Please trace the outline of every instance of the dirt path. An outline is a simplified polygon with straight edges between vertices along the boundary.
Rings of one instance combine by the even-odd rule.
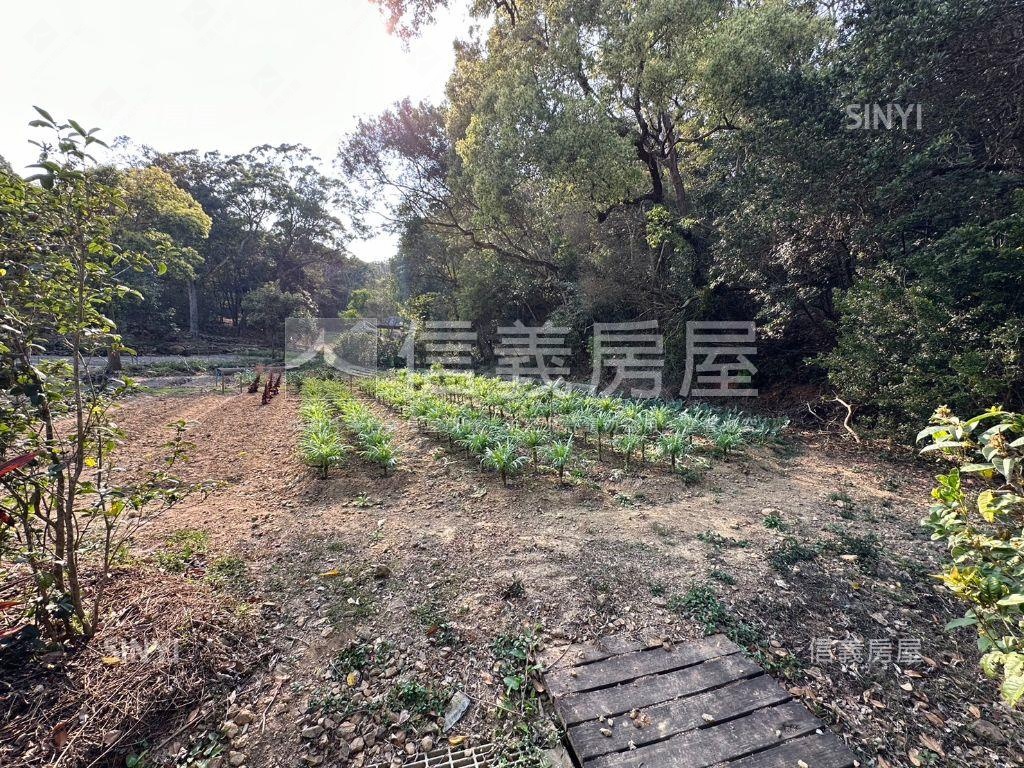
[[[948,637],[940,627],[958,609],[936,593],[926,576],[940,554],[918,531],[929,474],[913,467],[884,464],[801,439],[781,450],[753,450],[715,467],[698,485],[689,488],[660,468],[630,473],[602,466],[589,468],[587,480],[563,487],[550,475],[528,474],[509,487],[377,405],[375,409],[395,429],[400,468],[387,479],[356,457],[322,482],[295,459],[296,397],[284,395],[262,408],[254,395],[202,395],[187,397],[136,397],[119,419],[130,435],[128,453],[138,465],[155,458],[171,433],[165,425],[182,418],[196,447],[183,477],[222,482],[205,500],[193,499],[143,531],[139,547],[152,552],[173,531],[186,528],[208,532],[213,556],[240,556],[248,566],[251,605],[265,617],[271,660],[228,710],[228,719],[247,720],[250,709],[258,723],[225,726],[234,759],[250,766],[386,764],[411,748],[443,741],[433,717],[416,714],[422,699],[464,691],[474,703],[452,732],[472,743],[488,741],[502,720],[498,702],[503,686],[493,643],[540,626],[547,644],[624,632],[650,637],[697,637],[710,625],[742,634],[803,698],[865,754],[881,753],[888,764],[1016,765],[1021,723],[995,705],[993,688],[978,681],[970,635]],[[893,645],[907,637],[921,642],[922,662],[858,664],[815,657],[811,643],[884,640]]]

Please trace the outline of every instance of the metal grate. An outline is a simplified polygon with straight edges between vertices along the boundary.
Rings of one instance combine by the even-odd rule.
[[[489,768],[493,765],[492,760],[497,753],[494,744],[485,744],[465,749],[455,750],[448,748],[440,748],[426,754],[420,754],[406,758],[401,764],[402,768]],[[368,768],[390,768],[390,764],[381,763]],[[516,763],[509,763],[510,767]]]

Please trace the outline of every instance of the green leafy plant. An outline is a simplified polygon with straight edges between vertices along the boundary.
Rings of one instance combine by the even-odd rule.
[[[571,436],[568,439],[560,441],[557,440],[547,447],[546,454],[546,459],[558,472],[560,484],[564,482],[564,473],[566,468],[570,463],[573,452],[573,440]]]
[[[1002,675],[1001,696],[1012,707],[1024,698],[1024,518],[1024,415],[995,408],[962,422],[945,406],[936,409],[930,424],[917,435],[917,442],[930,440],[921,453],[940,453],[958,466],[939,476],[931,495],[934,502],[922,524],[931,531],[932,539],[946,543],[952,560],[938,576],[946,588],[970,606],[963,617],[949,622],[948,628],[974,627],[978,631],[982,670],[989,678]]]
[[[682,433],[678,432],[672,432],[661,437],[658,445],[660,454],[669,458],[673,470],[675,471],[679,457],[686,453],[689,449],[690,445],[690,441],[688,437]]]
[[[414,680],[405,680],[400,682],[394,687],[389,695],[390,700],[396,704],[398,709],[406,709],[415,719],[423,719],[434,718],[443,713],[449,696],[448,691],[430,686]]]
[[[521,471],[526,462],[525,457],[520,456],[516,444],[509,439],[487,448],[481,460],[482,465],[498,472],[504,485],[507,486],[509,477]]]
[[[603,460],[603,435],[613,435],[618,425],[616,419],[603,410],[594,416],[591,422],[591,429],[595,434],[597,439],[598,457],[599,462]],[[600,402],[605,403],[607,399]]]
[[[528,428],[520,432],[518,436],[523,446],[530,450],[533,464],[536,467],[538,463],[538,449],[545,443],[548,438],[547,434],[544,430],[536,428]]]
[[[342,463],[349,450],[349,446],[344,444],[334,425],[329,420],[310,423],[303,432],[300,441],[300,447],[303,459],[307,464],[319,469],[322,478],[327,478],[329,469]]]
[[[539,682],[542,668],[537,662],[535,657],[541,646],[538,631],[532,630],[525,630],[518,633],[507,633],[496,638],[491,647],[498,665],[498,672],[501,676],[505,689],[505,699],[507,704],[512,706],[521,714],[531,714],[536,707],[537,691],[534,683]]]
[[[618,436],[615,441],[615,447],[625,455],[625,467],[629,468],[631,458],[634,452],[639,449],[643,441],[643,437],[639,433],[628,431]]]
[[[782,544],[771,551],[768,556],[768,561],[776,570],[784,571],[801,562],[814,560],[819,555],[819,550],[815,547],[803,544],[793,537],[787,537]]]
[[[385,442],[374,442],[360,452],[360,455],[376,464],[382,468],[384,477],[386,477],[389,469],[394,468],[397,464],[397,454],[396,450],[389,441]]]
[[[731,426],[718,429],[715,433],[712,438],[715,448],[722,456],[726,456],[743,444],[743,437],[739,428]]]

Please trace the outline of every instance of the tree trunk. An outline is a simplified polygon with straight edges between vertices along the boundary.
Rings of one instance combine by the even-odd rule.
[[[189,279],[187,284],[188,304],[188,320],[189,334],[190,338],[198,338],[199,334],[198,321],[198,297],[196,284],[194,279]]]
[[[112,348],[108,352],[106,367],[105,371],[107,375],[112,375],[123,369],[120,351]]]

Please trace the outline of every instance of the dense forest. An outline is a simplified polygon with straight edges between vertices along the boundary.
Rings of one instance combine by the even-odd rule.
[[[1019,403],[1023,388],[1024,253],[1024,6],[1012,0],[733,3],[713,0],[655,0],[635,4],[598,0],[477,2],[495,20],[484,40],[461,47],[443,105],[406,104],[363,124],[342,150],[345,171],[372,196],[384,185],[396,190],[395,217],[404,233],[394,265],[402,301],[416,312],[471,318],[484,327],[521,318],[552,319],[583,334],[592,320],[656,319],[665,334],[668,364],[680,372],[684,322],[693,319],[757,319],[761,336],[760,375],[768,382],[809,381],[832,386],[879,426],[922,419],[939,401],[961,406]],[[413,36],[441,1],[386,2],[393,28]],[[886,125],[861,118],[887,103],[920,108],[920,118]]]
[[[130,162],[98,171],[124,201],[114,236],[120,247],[148,254],[160,268],[134,272],[113,317],[134,344],[159,349],[202,334],[242,335],[280,345],[285,317],[354,315],[469,320],[480,333],[479,358],[493,362],[496,328],[516,321],[569,327],[574,369],[588,372],[588,342],[593,322],[656,320],[666,339],[666,385],[677,390],[685,360],[684,329],[689,320],[756,320],[759,329],[758,384],[767,391],[836,392],[855,407],[863,427],[903,428],[920,422],[939,402],[967,410],[996,402],[1019,407],[1024,379],[1024,7],[1015,0],[880,0],[876,2],[665,0],[625,3],[608,0],[476,0],[472,10],[480,23],[458,45],[443,103],[399,103],[342,138],[334,163],[321,161],[300,145],[262,146],[240,155],[143,149]],[[408,38],[416,35],[446,0],[379,0],[392,31]],[[345,244],[368,233],[382,215],[400,240],[388,264],[369,265],[350,256]]]

